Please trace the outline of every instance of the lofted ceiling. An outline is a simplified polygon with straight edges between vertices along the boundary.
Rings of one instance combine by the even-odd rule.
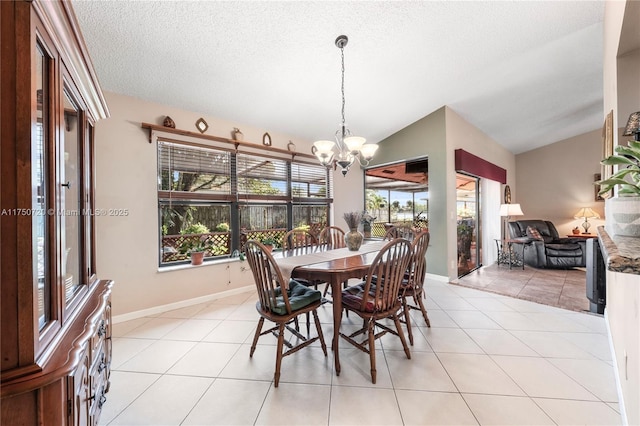
[[[602,127],[603,118],[602,55],[604,2],[600,1],[145,1],[72,0],[73,6],[103,89],[308,140],[330,139],[340,123],[340,52],[333,42],[338,35],[345,34],[350,38],[345,50],[346,121],[352,132],[376,143],[445,105],[513,153],[520,153]]]

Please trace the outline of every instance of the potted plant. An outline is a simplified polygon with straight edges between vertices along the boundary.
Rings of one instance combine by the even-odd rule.
[[[375,221],[376,217],[374,217],[366,211],[364,211],[361,218],[361,222],[363,226],[363,230],[364,238],[370,238],[371,236],[371,226],[374,221]]]
[[[260,242],[266,247],[269,252],[271,252],[273,248],[277,243],[276,239],[273,237],[269,236],[265,236],[260,239]]]
[[[606,229],[609,234],[636,237],[640,236],[640,226],[637,222],[640,217],[640,141],[629,141],[627,146],[619,145],[614,148],[615,154],[608,157],[601,161],[602,165],[618,166],[618,170],[609,178],[596,182],[600,187],[599,194],[603,195],[616,187],[618,196],[614,198],[608,198],[605,202],[605,217],[607,218]]]
[[[183,242],[180,246],[178,250],[181,253],[190,255],[192,265],[199,265],[203,263],[204,255],[206,251],[212,250],[212,245],[205,240],[199,238],[197,239],[188,239]]]

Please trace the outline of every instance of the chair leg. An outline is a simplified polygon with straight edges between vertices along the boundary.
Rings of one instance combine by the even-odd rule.
[[[264,318],[262,317],[261,317],[258,323],[256,331],[254,337],[252,345],[250,351],[250,357],[252,357],[254,353],[256,348],[257,342],[260,336],[261,330],[263,326],[264,322]]]
[[[422,300],[422,297],[416,297],[418,305],[419,306],[425,321],[427,325],[427,327],[431,327],[429,317],[428,319],[427,311]]]
[[[413,339],[413,335],[411,325],[410,310],[411,310],[409,306],[405,296],[403,296],[402,299],[402,303],[404,310],[404,318],[409,338],[410,345],[413,346],[414,342]]]
[[[279,383],[281,363],[283,356],[284,335],[285,327],[285,323],[280,323],[279,326],[276,360],[276,367],[274,377],[274,387],[278,387]]]
[[[368,324],[368,341],[370,358],[370,362],[372,383],[376,385],[377,373],[376,367],[375,346],[375,322],[371,319]]]
[[[307,334],[307,338],[309,338],[310,334],[310,314],[308,311],[306,314],[306,318]]]
[[[399,336],[401,341],[406,355],[408,359],[411,359],[411,355],[410,350],[407,344],[404,334],[402,330],[400,321],[398,316],[396,312],[393,316],[393,319],[397,330],[398,336]]]
[[[317,331],[321,345],[322,348],[325,356],[327,356],[327,350],[324,338],[322,331],[321,326],[317,312],[314,309],[313,314],[314,320]]]

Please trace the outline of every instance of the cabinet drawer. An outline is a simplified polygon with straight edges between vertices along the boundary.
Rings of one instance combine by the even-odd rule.
[[[108,322],[103,313],[103,314],[98,321],[96,330],[95,334],[91,337],[90,342],[90,353],[91,363],[93,364],[96,360],[98,356],[103,350],[104,343],[108,330]]]

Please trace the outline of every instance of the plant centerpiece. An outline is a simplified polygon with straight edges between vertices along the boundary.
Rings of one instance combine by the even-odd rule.
[[[627,146],[619,145],[614,148],[615,154],[608,157],[601,161],[602,165],[618,166],[618,170],[609,178],[596,182],[600,187],[599,194],[604,195],[615,187],[618,197],[606,199],[605,204],[606,229],[609,234],[616,235],[639,237],[640,233],[640,141],[629,141]]]
[[[345,212],[343,216],[345,220],[350,231],[345,234],[345,242],[349,250],[353,251],[357,251],[360,247],[364,238],[362,234],[359,232],[357,230],[362,218],[362,213],[358,211],[352,212]]]
[[[361,221],[361,222],[363,226],[363,233],[365,238],[370,238],[371,236],[371,230],[372,230],[371,226],[374,221],[375,221],[376,217],[374,217],[365,210],[362,214]]]

